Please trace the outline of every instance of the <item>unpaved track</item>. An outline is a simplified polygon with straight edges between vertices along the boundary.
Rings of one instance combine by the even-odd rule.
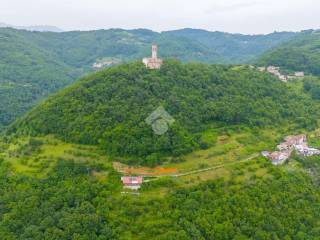
[[[259,156],[259,153],[256,153],[247,158],[239,161],[236,161],[219,165],[211,167],[195,170],[190,171],[178,174],[165,175],[159,176],[153,179],[146,180],[143,182],[149,182],[158,180],[159,178],[167,176],[168,177],[180,177],[195,174],[208,171],[225,167],[235,165],[237,164],[246,162],[251,160]]]

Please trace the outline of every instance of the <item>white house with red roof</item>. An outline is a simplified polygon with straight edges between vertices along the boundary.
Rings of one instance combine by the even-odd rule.
[[[121,180],[123,184],[124,188],[126,188],[134,190],[138,190],[141,186],[143,182],[143,177],[141,176],[125,176],[121,177]]]

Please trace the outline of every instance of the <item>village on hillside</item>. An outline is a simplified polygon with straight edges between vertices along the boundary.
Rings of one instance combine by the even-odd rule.
[[[286,161],[291,155],[294,150],[297,154],[301,156],[305,156],[306,157],[314,155],[320,155],[320,150],[308,146],[307,139],[306,135],[302,134],[301,135],[291,136],[289,136],[285,137],[284,142],[280,143],[277,147],[278,151],[271,152],[265,151],[262,152],[262,155],[267,158],[271,161],[273,165],[280,165],[286,162]]]
[[[152,54],[151,57],[143,58],[142,61],[148,69],[160,69],[162,65],[163,62],[162,59],[158,58],[158,48],[157,44],[153,43],[151,49]],[[99,59],[91,65],[92,68],[97,70],[100,69],[113,66],[118,64],[122,62],[123,61],[119,58],[111,57],[106,57]]]
[[[289,80],[298,79],[304,78],[305,74],[305,73],[301,71],[302,72],[296,72],[292,75],[285,75],[280,72],[280,67],[273,66],[270,66],[266,67],[257,67],[258,71],[263,72],[268,72],[273,75],[279,78],[279,80],[283,81],[284,82],[288,82]]]

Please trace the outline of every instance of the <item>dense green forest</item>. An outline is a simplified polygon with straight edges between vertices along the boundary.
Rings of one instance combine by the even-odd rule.
[[[300,34],[292,32],[275,32],[270,34],[264,35],[252,35],[236,34],[232,34],[221,32],[212,32],[204,30],[192,29],[183,29],[167,32],[165,34],[170,34],[176,36],[195,40],[207,47],[214,50],[215,52],[224,57],[226,63],[244,63],[249,62],[266,51],[284,42],[286,42]]]
[[[9,124],[28,110],[40,99],[72,82],[83,74],[81,70],[70,66],[60,59],[52,52],[38,46],[33,40],[26,38],[27,32],[8,29],[0,29],[0,118],[0,130]]]
[[[267,52],[259,59],[257,63],[261,65],[272,65],[279,66],[285,69],[293,71],[303,71],[307,73],[316,75],[320,75],[320,32],[311,30],[310,31],[306,31],[283,44]]]
[[[240,125],[255,127],[279,124],[285,121],[295,122],[301,126],[311,128],[315,127],[319,111],[313,105],[313,100],[309,97],[297,94],[276,78],[268,74],[263,74],[248,67],[239,67],[199,64],[184,64],[174,60],[166,61],[159,72],[146,69],[142,63],[132,63],[114,67],[89,75],[73,85],[52,96],[10,127],[8,133],[16,133],[20,135],[41,135],[54,134],[63,140],[76,143],[100,145],[110,156],[127,158],[130,163],[153,164],[160,163],[162,157],[182,155],[207,145],[206,141],[201,137],[201,133],[209,127],[219,125],[225,126]],[[164,107],[175,120],[166,133],[160,136],[154,134],[151,127],[144,120],[160,106]]]
[[[320,79],[318,77],[314,77],[308,76],[310,77],[306,77],[303,82],[303,87],[304,91],[305,91],[310,94],[312,98],[316,100],[320,100]]]
[[[171,191],[164,196],[151,197],[142,191],[142,195],[121,195],[119,182],[117,174],[111,171],[105,181],[96,180],[88,171],[88,165],[81,164],[68,161],[60,161],[44,180],[11,173],[8,163],[2,162],[0,166],[0,238],[8,240],[25,239],[39,240],[46,239],[77,239],[88,240],[123,239],[200,240],[209,239],[224,240],[235,239],[240,240],[249,239],[264,240],[277,239],[314,240],[319,239],[320,231],[319,219],[320,207],[320,190],[311,179],[299,171],[285,172],[268,164],[264,164],[268,171],[267,177],[254,177],[240,184],[234,181],[211,181],[189,188],[177,188],[171,185]],[[97,166],[89,166],[96,171],[102,170]]]
[[[91,65],[102,59],[107,59],[113,63],[124,62],[139,59],[150,54],[150,46],[153,41],[158,43],[161,57],[168,58],[177,58],[185,62],[197,61],[211,63],[223,63],[246,62],[277,44],[293,37],[297,33],[276,33],[264,36],[252,36],[238,35],[216,32],[205,32],[198,30],[192,31],[192,35],[186,34],[189,30],[176,31],[159,33],[142,29],[129,31],[118,29],[91,31],[79,31],[58,33],[48,32],[34,32],[0,27],[0,131],[36,104],[39,100],[43,99],[53,92],[69,84],[92,70]]]

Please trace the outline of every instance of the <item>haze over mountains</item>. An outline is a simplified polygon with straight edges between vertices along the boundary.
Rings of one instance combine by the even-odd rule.
[[[17,26],[5,23],[0,23],[0,28],[11,28],[15,29],[31,31],[46,32],[63,32],[63,30],[55,26],[40,25],[34,26]]]

